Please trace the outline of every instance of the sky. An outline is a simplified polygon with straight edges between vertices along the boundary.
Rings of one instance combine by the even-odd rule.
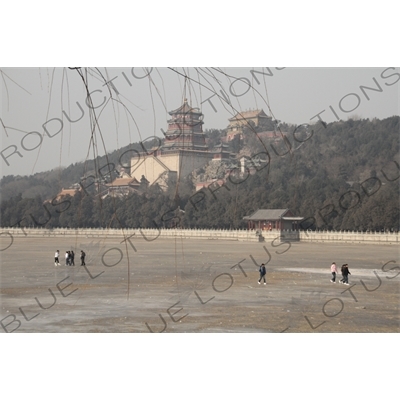
[[[320,119],[327,123],[350,118],[385,118],[399,114],[400,67],[363,68],[235,67],[165,67],[79,68],[10,67],[1,69],[1,175],[28,175],[69,165],[90,158],[95,154],[103,155],[134,142],[144,141],[155,136],[162,137],[162,131],[167,129],[168,112],[179,107],[186,97],[191,107],[198,107],[204,115],[203,129],[222,129],[227,127],[230,118],[238,112],[253,109],[262,109],[274,119],[297,125],[315,123]],[[92,132],[94,117],[98,121]],[[92,102],[88,102],[88,91]]]

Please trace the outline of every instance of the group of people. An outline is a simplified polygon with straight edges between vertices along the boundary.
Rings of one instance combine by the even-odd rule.
[[[75,266],[74,260],[75,256],[75,255],[74,251],[66,251],[65,256],[65,265],[68,266]]]
[[[349,272],[348,264],[343,264],[341,268],[342,279],[339,280],[339,282],[349,286],[348,279],[348,275],[351,275],[350,270]],[[66,251],[65,256],[65,266],[74,266],[74,258],[75,256],[74,251]],[[257,284],[261,284],[261,281],[264,280],[264,285],[266,285],[266,268],[264,263],[262,263],[259,268],[260,277]],[[332,279],[330,280],[332,283],[336,283],[337,267],[334,261],[331,266]],[[60,266],[59,257],[59,250],[57,250],[55,254],[55,266]],[[85,258],[86,254],[82,249],[81,251],[81,266],[85,266]]]
[[[66,251],[65,256],[65,265],[68,266],[75,266],[74,260],[75,256],[75,254],[73,250],[69,251]],[[60,256],[59,250],[58,249],[55,253],[55,266],[60,266],[59,256]],[[82,249],[81,251],[81,257],[80,255],[81,262],[81,266],[85,266],[85,259],[86,255],[84,251]]]
[[[339,280],[340,283],[347,285],[349,285],[348,279],[348,275],[351,275],[350,270],[349,272],[348,264],[343,264],[341,268],[342,279]],[[332,283],[336,283],[336,274],[338,273],[336,264],[334,261],[331,266],[332,279],[330,280]]]
[[[347,285],[349,285],[348,279],[348,275],[352,275],[351,274],[349,270],[348,265],[347,263],[342,265],[341,269],[342,279],[339,280],[340,283]],[[261,284],[261,281],[264,280],[264,285],[266,285],[266,268],[264,263],[262,263],[259,268],[260,277],[257,284]],[[333,262],[331,266],[332,279],[330,280],[332,283],[336,283],[337,267],[335,262]]]

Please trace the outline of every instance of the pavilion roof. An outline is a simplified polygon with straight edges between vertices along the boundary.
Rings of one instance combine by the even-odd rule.
[[[140,182],[135,178],[127,177],[123,177],[125,178],[117,178],[111,183],[107,184],[107,186],[135,186],[140,185]]]
[[[187,101],[187,99],[185,99],[183,105],[181,106],[177,109],[169,112],[170,115],[182,113],[187,114],[192,113],[201,114],[200,110],[198,108],[194,108],[189,105]]]
[[[269,118],[268,117],[262,109],[260,110],[255,110],[243,111],[238,113],[233,117],[228,120],[231,121],[246,119],[254,118],[258,116],[265,117]]]
[[[249,216],[246,216],[242,219],[249,220],[257,221],[264,220],[279,220],[284,217],[284,215],[290,210],[288,209],[260,209],[255,212]]]

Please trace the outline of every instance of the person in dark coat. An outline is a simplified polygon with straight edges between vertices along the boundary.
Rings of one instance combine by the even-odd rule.
[[[264,279],[264,285],[266,285],[266,277],[265,279],[266,273],[266,268],[264,263],[263,262],[259,268],[260,275],[260,279],[258,280],[258,284],[261,284],[261,280]]]
[[[341,268],[341,273],[342,277],[339,282],[342,283],[344,283],[344,277],[343,272],[345,264],[343,264]]]
[[[85,262],[85,257],[86,255],[84,251],[82,249],[81,251],[81,257],[80,255],[81,262],[81,266],[85,266],[86,265]]]
[[[351,275],[350,270],[349,272],[348,264],[343,264],[342,269],[341,267],[341,272],[343,277],[341,281],[340,282],[346,285],[349,285],[348,280],[348,275]]]

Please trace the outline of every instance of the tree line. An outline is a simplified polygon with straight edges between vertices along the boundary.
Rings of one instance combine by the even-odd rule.
[[[42,226],[47,228],[62,227],[76,228],[81,227],[145,228],[166,227],[232,229],[247,228],[242,218],[259,209],[288,208],[297,216],[304,217],[303,229],[362,230],[398,230],[400,225],[399,188],[399,179],[400,174],[398,133],[400,128],[398,116],[381,120],[350,120],[324,124],[319,122],[311,127],[303,127],[292,134],[296,127],[286,125],[283,131],[286,140],[259,140],[252,129],[245,131],[243,142],[235,144],[239,151],[245,149],[252,154],[269,155],[269,163],[252,174],[246,174],[236,179],[228,178],[223,186],[214,185],[196,192],[190,179],[183,179],[178,186],[163,192],[156,184],[143,193],[133,193],[124,198],[110,197],[102,199],[94,193],[80,191],[75,195],[56,200],[55,181],[63,176],[62,182],[77,182],[83,175],[83,163],[73,165],[61,171],[28,177],[4,177],[0,183],[2,192],[1,211],[1,223],[2,227],[19,226]],[[95,171],[94,166],[105,165],[105,159],[85,164],[86,171]],[[30,192],[22,191],[20,180],[26,180],[31,183]],[[122,152],[109,155],[108,161],[117,164]],[[224,131],[212,130],[213,141],[224,135]]]

